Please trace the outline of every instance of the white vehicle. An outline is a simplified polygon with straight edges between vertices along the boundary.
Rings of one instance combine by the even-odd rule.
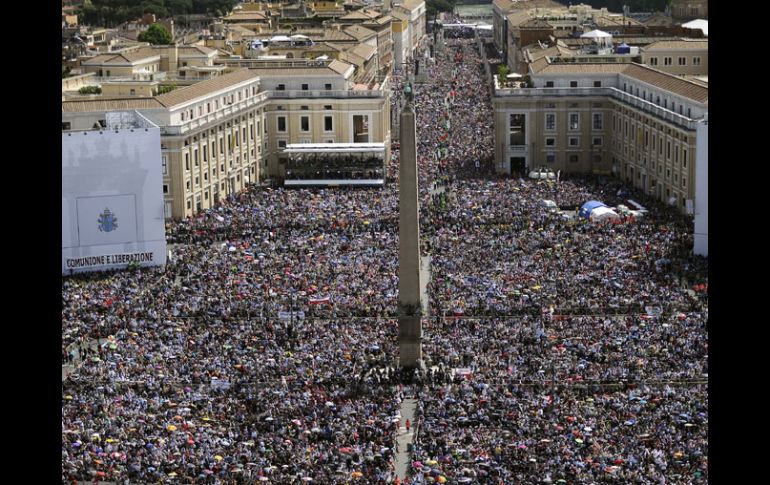
[[[548,180],[555,180],[556,174],[550,169],[546,167],[541,167],[535,170],[534,170],[529,173],[529,177],[533,179]]]
[[[539,203],[540,206],[545,208],[551,211],[555,211],[558,210],[558,207],[554,200],[542,199]]]

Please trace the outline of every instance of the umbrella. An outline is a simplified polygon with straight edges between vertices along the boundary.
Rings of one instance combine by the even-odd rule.
[[[442,476],[439,476],[437,479],[438,483],[439,483],[443,484],[447,482],[447,481],[446,477]]]
[[[177,427],[174,425],[168,425],[167,428],[168,431],[172,431],[172,432],[177,430]]]
[[[509,74],[505,77],[508,79],[518,79],[523,77],[524,76],[520,74],[514,72]]]
[[[214,459],[218,461],[222,461],[223,459],[223,457],[219,455],[215,455],[217,456],[214,456]]]
[[[363,473],[359,471],[354,471],[353,473],[352,471],[351,477],[355,478],[359,478],[363,476]]]

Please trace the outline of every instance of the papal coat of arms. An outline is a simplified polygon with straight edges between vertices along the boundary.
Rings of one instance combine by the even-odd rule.
[[[110,232],[118,228],[117,222],[118,220],[114,213],[113,213],[106,207],[104,211],[100,216],[98,220],[99,224],[99,230],[103,232]]]

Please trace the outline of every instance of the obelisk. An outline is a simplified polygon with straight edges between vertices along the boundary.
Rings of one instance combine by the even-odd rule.
[[[422,335],[421,320],[420,243],[418,181],[416,150],[416,128],[412,86],[409,82],[405,89],[405,104],[400,116],[400,152],[399,215],[399,298],[399,345],[400,355],[399,366],[407,368],[417,367],[422,357],[421,350],[421,341]]]

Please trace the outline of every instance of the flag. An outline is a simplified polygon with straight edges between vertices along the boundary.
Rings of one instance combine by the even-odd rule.
[[[309,299],[309,304],[312,305],[316,305],[330,303],[330,298],[331,297],[327,296],[326,297],[322,297],[312,298]]]

